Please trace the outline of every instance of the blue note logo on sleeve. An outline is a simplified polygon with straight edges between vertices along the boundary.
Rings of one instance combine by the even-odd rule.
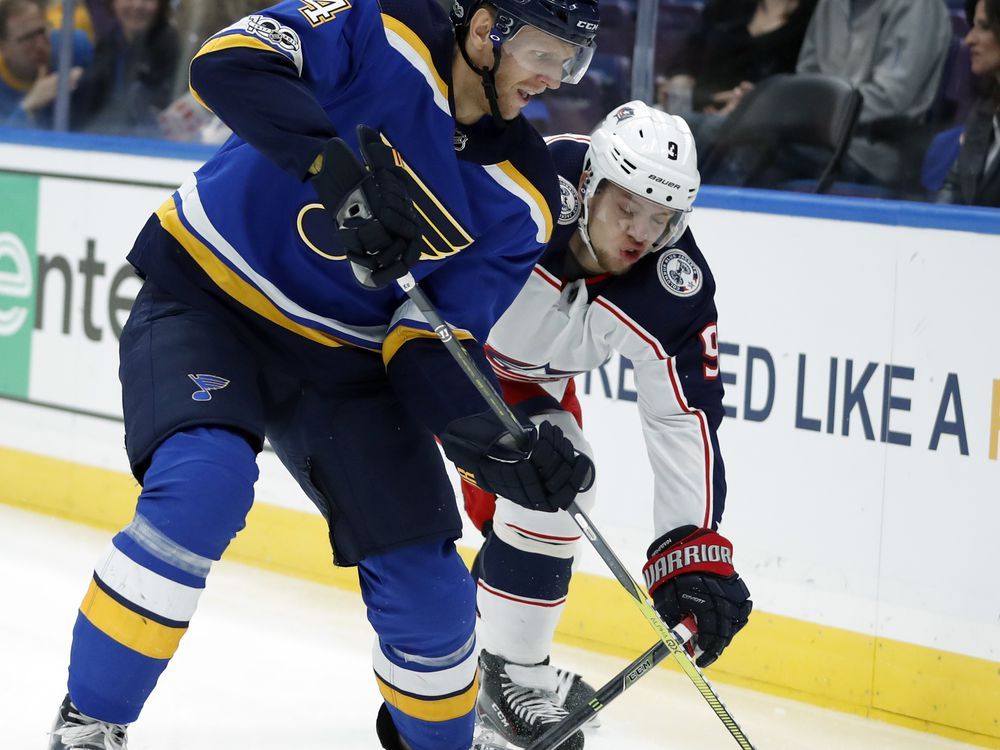
[[[204,402],[212,400],[212,395],[211,391],[223,389],[230,384],[229,380],[215,375],[207,374],[188,374],[188,377],[198,386],[199,390],[192,394],[191,398],[196,401]]]
[[[334,19],[338,13],[350,8],[351,4],[346,0],[302,0],[301,7],[298,9],[314,28],[330,21]]]

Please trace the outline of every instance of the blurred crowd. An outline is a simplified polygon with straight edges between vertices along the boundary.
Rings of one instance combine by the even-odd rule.
[[[688,119],[696,135],[706,182],[1000,207],[1000,0],[657,0],[654,104]],[[221,143],[230,132],[187,93],[187,64],[206,37],[270,3],[263,0],[77,0],[71,41],[60,39],[62,0],[0,0],[0,124],[12,127],[51,129],[59,83],[55,62],[64,43],[71,49],[69,127],[73,131]],[[632,98],[632,61],[636,38],[637,0],[602,0],[597,54],[583,82],[541,95],[525,112],[544,134],[590,131],[609,109]],[[838,126],[808,120],[830,116],[814,103],[822,97],[842,97]],[[755,149],[757,166],[750,171],[746,148]]]

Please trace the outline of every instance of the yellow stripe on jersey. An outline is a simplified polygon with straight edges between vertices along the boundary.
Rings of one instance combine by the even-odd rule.
[[[434,232],[446,244],[447,249],[438,250],[430,239],[424,234],[424,241],[433,251],[434,255],[422,254],[421,259],[438,259],[455,253],[471,245],[474,239],[461,225],[408,164],[400,156],[398,151],[393,146],[393,154],[395,162],[406,171],[420,190],[411,196],[414,206]],[[386,138],[382,136],[383,142],[392,147]]]
[[[278,50],[259,39],[251,36],[235,33],[209,39],[192,58],[192,64],[197,58],[213,52],[239,47],[257,49],[282,54]],[[201,105],[210,111],[211,110],[191,84],[189,84],[189,91]]]
[[[290,331],[322,345],[332,347],[351,345],[329,334],[300,324],[287,317],[262,293],[244,280],[224,263],[203,243],[189,231],[180,220],[172,195],[156,212],[162,227],[181,244],[192,258],[219,288],[231,297],[262,317]]]
[[[238,47],[258,49],[275,53],[287,57],[275,48],[256,37],[238,33],[233,33],[215,37],[206,41],[195,55],[193,59],[215,52]]]
[[[324,258],[335,261],[343,261],[347,258],[346,254],[334,255],[321,250],[310,238],[304,227],[304,219],[312,211],[328,212],[323,204],[319,203],[310,203],[302,207],[297,216],[296,221],[296,226],[299,237],[312,251]],[[322,159],[322,153],[317,159]]]
[[[125,607],[105,593],[93,579],[81,605],[80,610],[90,623],[115,641],[147,657],[155,659],[171,659],[188,627],[173,627],[158,623]]]
[[[459,718],[468,714],[474,707],[478,691],[478,674],[474,677],[468,688],[453,696],[442,698],[419,698],[399,692],[376,674],[376,680],[380,691],[385,701],[409,716],[424,721],[441,722]]]
[[[436,88],[445,102],[448,102],[448,87],[435,68],[431,55],[427,47],[415,32],[398,20],[383,13],[381,17],[386,30],[395,34],[425,63],[427,69],[420,72],[428,79],[428,84],[433,84]]]
[[[382,346],[383,363],[387,366],[392,358],[406,342],[416,339],[439,339],[435,332],[403,326],[397,326],[386,338]],[[474,340],[474,336],[470,332],[460,329],[453,329],[452,333],[458,341]]]
[[[509,161],[505,161],[496,165],[502,172],[526,193],[528,198],[536,205],[538,213],[544,224],[544,240],[539,240],[547,243],[551,237],[553,229],[553,218],[547,202],[544,197],[532,183]],[[537,219],[533,210],[532,217]]]

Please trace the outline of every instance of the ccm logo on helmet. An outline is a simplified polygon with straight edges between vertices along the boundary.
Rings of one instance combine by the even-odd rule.
[[[579,28],[589,31],[596,31],[598,28],[598,24],[596,23],[585,21],[578,21],[576,25],[578,29]]]
[[[653,174],[649,174],[647,178],[653,181],[664,185],[670,188],[679,190],[681,187],[680,185],[662,178],[658,176]]]

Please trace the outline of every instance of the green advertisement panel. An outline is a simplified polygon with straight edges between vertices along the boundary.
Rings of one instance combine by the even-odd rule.
[[[27,398],[29,385],[32,334],[35,318],[35,275],[37,267],[36,252],[39,181],[38,176],[0,173],[0,394]]]

